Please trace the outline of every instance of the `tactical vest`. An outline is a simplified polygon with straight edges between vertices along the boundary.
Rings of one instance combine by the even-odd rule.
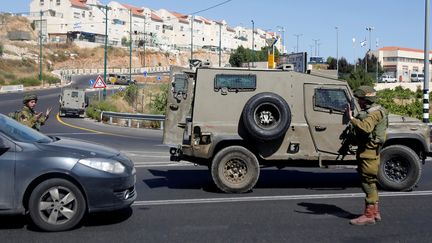
[[[357,117],[358,119],[362,120],[366,118],[367,117],[369,113],[379,110],[384,118],[377,124],[372,132],[369,136],[370,137],[368,138],[377,143],[382,144],[386,141],[386,131],[388,127],[388,117],[387,112],[382,106],[375,104],[373,104],[370,108],[365,111],[361,111]]]

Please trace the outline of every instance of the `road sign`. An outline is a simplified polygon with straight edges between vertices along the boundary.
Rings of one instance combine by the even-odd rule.
[[[94,86],[93,85],[95,81],[94,79],[91,79],[89,80],[90,86]]]
[[[157,80],[160,81],[161,81],[161,77],[159,76],[157,76]]]
[[[106,88],[106,85],[101,76],[102,75],[98,75],[97,79],[96,80],[93,85],[93,88]]]
[[[149,72],[145,71],[143,73],[144,77],[147,77],[148,73]]]

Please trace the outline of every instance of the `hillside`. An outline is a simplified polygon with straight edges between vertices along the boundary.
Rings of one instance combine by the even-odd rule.
[[[39,48],[37,32],[33,30],[32,25],[27,18],[15,16],[0,15],[0,55],[0,84],[8,84],[15,80],[25,77],[36,77],[39,73]],[[73,43],[50,43],[43,45],[42,52],[43,61],[42,62],[43,72],[47,73],[53,70],[60,69],[69,69],[73,68],[84,69],[90,69],[103,68],[104,62],[104,51],[103,46],[92,48],[81,48]],[[190,56],[190,52],[160,52],[146,49],[146,66],[165,66],[174,65],[187,66]],[[122,47],[108,47],[108,68],[129,68],[129,49]],[[12,31],[26,31],[30,33],[31,40],[27,41],[12,41],[8,39],[8,32]],[[196,51],[193,58],[208,60],[214,64],[218,64],[218,53],[213,53],[202,51]],[[144,63],[143,56],[143,48],[138,49],[132,51],[132,67],[142,67]],[[228,63],[229,55],[225,53],[222,57],[222,63]]]

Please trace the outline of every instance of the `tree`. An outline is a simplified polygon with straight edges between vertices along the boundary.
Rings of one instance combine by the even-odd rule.
[[[359,87],[359,86],[366,85],[373,86],[375,82],[374,78],[368,73],[369,74],[366,74],[364,69],[362,68],[357,68],[356,71],[352,72],[346,79],[349,85],[353,90]]]
[[[235,52],[230,55],[230,57],[229,61],[232,66],[236,67],[240,67],[242,63],[244,63],[266,61],[268,60],[268,51],[269,47],[262,47],[261,50],[255,51],[255,52],[248,48],[244,48],[242,45],[235,50]],[[277,62],[279,61],[280,53],[276,47],[275,49],[275,61]]]
[[[334,70],[337,69],[336,66],[337,59],[333,57],[328,57],[327,59],[328,69]]]

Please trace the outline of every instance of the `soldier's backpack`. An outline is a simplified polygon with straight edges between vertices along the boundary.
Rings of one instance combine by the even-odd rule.
[[[20,112],[21,112],[20,110],[16,110],[16,111],[8,113],[8,117],[13,118],[11,119],[18,120],[19,118]]]

